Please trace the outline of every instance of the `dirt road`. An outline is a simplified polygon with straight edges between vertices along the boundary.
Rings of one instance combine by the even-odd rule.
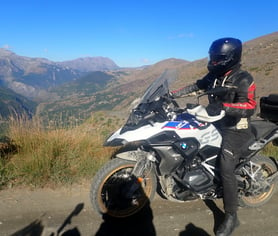
[[[89,184],[56,190],[48,189],[29,190],[25,189],[16,189],[0,191],[0,236],[15,235],[41,235],[46,236],[59,234],[65,236],[72,235],[76,236],[80,235],[85,236],[133,236],[137,235],[146,236],[203,236],[214,235],[213,230],[221,221],[223,216],[222,207],[222,202],[218,200],[214,202],[211,201],[206,203],[200,200],[187,203],[175,203],[164,200],[158,197],[143,211],[137,215],[128,219],[124,219],[116,220],[107,218],[103,219],[93,212],[89,200]],[[233,235],[256,236],[273,236],[278,235],[278,195],[276,192],[271,201],[262,207],[254,209],[240,208],[239,213],[241,225]]]

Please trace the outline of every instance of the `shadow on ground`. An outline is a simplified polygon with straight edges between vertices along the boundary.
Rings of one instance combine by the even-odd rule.
[[[214,220],[214,224],[213,231],[216,232],[216,230],[218,227],[222,222],[224,217],[224,213],[218,208],[214,201],[210,200],[205,200],[204,202],[206,206],[210,209],[213,214]],[[199,228],[192,223],[188,223],[190,224],[187,224],[184,231],[180,232],[179,236],[211,236],[206,231],[201,228]]]
[[[12,236],[79,236],[81,235],[77,227],[64,231],[64,229],[66,226],[71,224],[71,221],[73,217],[78,215],[82,210],[84,207],[84,203],[79,203],[75,208],[66,218],[60,227],[56,230],[51,230],[45,227],[43,221],[44,220],[37,220],[33,222],[24,228],[18,231],[11,235]]]
[[[156,236],[156,232],[155,227],[153,223],[153,213],[151,208],[149,202],[142,210],[135,214],[129,217],[123,218],[115,218],[108,215],[103,215],[103,221],[95,235],[96,236],[152,236]],[[50,230],[44,227],[43,220],[37,220],[31,223],[27,226],[11,235],[12,236],[81,236],[80,230],[76,227],[65,230],[66,226],[71,226],[71,221],[74,216],[78,216],[84,207],[84,203],[79,203],[75,208],[66,218],[59,228]],[[213,214],[214,220],[214,232],[221,223],[223,219],[224,214],[217,206],[214,201],[207,200],[203,201]],[[185,226],[185,230],[179,233],[179,236],[210,236],[207,232],[201,228],[198,227],[191,222]]]
[[[129,217],[123,218],[116,218],[106,215],[103,216],[103,222],[95,236],[151,236],[155,236],[156,232],[155,228],[153,224],[153,214],[149,202],[148,203],[142,210],[135,214]]]

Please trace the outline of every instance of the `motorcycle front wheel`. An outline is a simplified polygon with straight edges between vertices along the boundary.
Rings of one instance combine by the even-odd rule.
[[[273,183],[264,191],[256,191],[256,189],[254,189],[252,194],[249,194],[248,191],[244,195],[240,197],[239,201],[239,205],[243,207],[258,207],[263,205],[269,201],[276,190],[276,188],[275,183]],[[261,167],[260,171],[256,174],[255,178],[258,182],[262,181],[273,174],[277,171],[277,168],[274,162],[269,158],[264,156],[258,155],[253,158],[252,159],[253,162],[260,165]]]
[[[115,158],[106,163],[97,173],[94,177],[91,185],[90,198],[94,210],[101,215],[106,214],[113,217],[128,217],[138,212],[153,199],[156,191],[157,183],[156,175],[153,170],[146,170],[146,172],[142,178],[137,178],[131,174],[136,162],[117,158]]]

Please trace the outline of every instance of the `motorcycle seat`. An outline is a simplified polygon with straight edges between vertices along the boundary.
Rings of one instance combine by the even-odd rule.
[[[276,130],[278,130],[278,126],[271,122],[270,122],[263,120],[254,120],[252,121],[251,122],[251,128],[252,132],[254,135],[256,140],[258,140],[265,137],[269,134]]]

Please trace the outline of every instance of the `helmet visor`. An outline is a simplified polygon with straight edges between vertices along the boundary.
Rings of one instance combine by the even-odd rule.
[[[211,64],[215,65],[228,61],[229,59],[227,55],[209,55],[209,60]]]

